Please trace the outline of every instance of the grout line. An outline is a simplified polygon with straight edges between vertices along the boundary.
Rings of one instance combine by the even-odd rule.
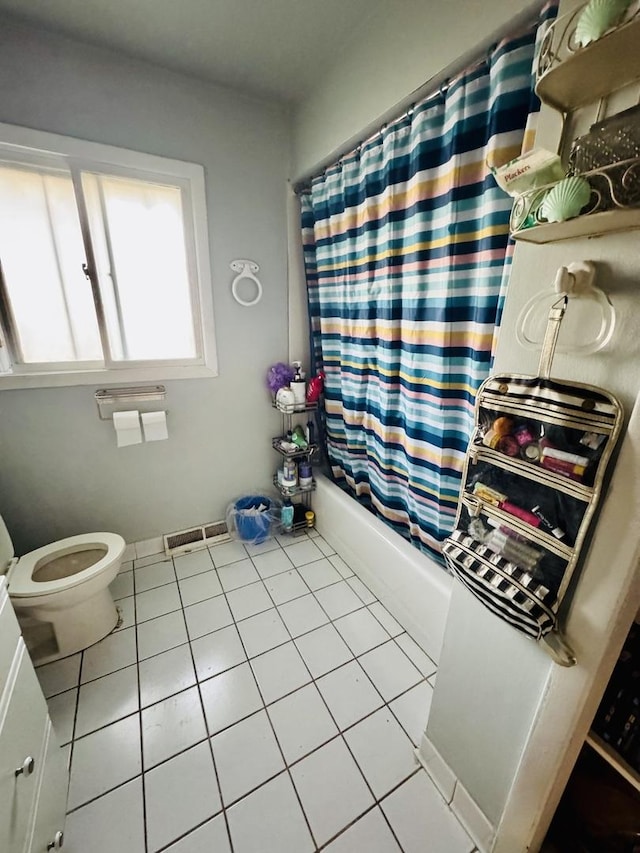
[[[202,678],[197,677],[198,683],[203,683],[227,672],[236,667],[261,657],[285,645],[289,642],[293,642],[297,649],[296,641],[301,638],[307,636],[311,633],[322,628],[325,628],[329,625],[334,625],[334,621],[337,621],[345,617],[341,616],[335,620],[331,620],[319,626],[313,628],[308,631],[301,634],[292,635],[284,619],[282,620],[288,633],[289,633],[290,639],[283,640],[282,642],[251,657],[252,658],[247,657],[245,661],[235,664],[217,672]],[[236,627],[236,631],[239,623],[254,617],[250,616],[238,621],[233,620],[233,622],[215,629],[207,634],[192,638],[189,635],[187,629],[187,635],[188,639],[184,642],[144,658],[137,661],[138,664],[143,663],[182,646],[187,645],[191,646],[195,642],[205,637],[209,637],[231,627]],[[372,652],[396,639],[388,637],[381,642],[365,650],[359,654],[355,654],[349,646],[348,642],[339,634],[340,637],[347,647],[352,656],[352,659],[348,661],[344,661],[326,672],[323,673],[316,678],[311,675],[311,680],[318,680],[332,673],[351,662],[354,660],[359,662],[361,658]],[[387,704],[399,698],[417,686],[423,681],[428,683],[428,678],[423,675],[414,663],[413,665],[420,675],[420,679],[418,681],[406,688],[387,702],[372,681],[364,669],[363,670],[367,678],[374,687],[381,697],[383,702]],[[123,670],[136,665],[136,660],[112,671],[81,683],[80,686],[92,684]],[[180,689],[166,696],[144,705],[140,704],[140,710],[149,708],[159,703],[188,689],[196,685],[192,685],[189,687]],[[80,739],[89,735],[117,721],[115,719],[89,732],[87,732],[75,739]],[[278,607],[276,606],[252,615],[261,615],[269,610],[274,609],[278,612]],[[363,607],[344,615],[348,616],[367,608]],[[294,692],[296,690],[293,690],[279,698],[284,698]],[[48,698],[54,698],[54,696],[61,695],[60,693],[54,694]],[[128,714],[124,714],[119,720],[131,715]],[[238,631],[238,633],[244,649],[244,643]],[[405,656],[408,657],[402,648],[399,647]],[[73,688],[68,688],[67,691],[60,691],[62,692],[68,692],[69,689],[75,689]],[[278,613],[281,619],[283,617]],[[163,618],[161,616],[154,618]],[[269,705],[274,704],[271,701]],[[171,611],[175,613],[179,611]],[[170,614],[162,614],[166,616]],[[147,623],[139,623],[143,625]],[[221,596],[215,596],[216,598]]]
[[[312,679],[312,683],[315,687],[316,691],[324,705],[339,733],[336,737],[337,740],[338,736],[342,741],[361,775],[374,800],[374,804],[371,808],[375,808],[378,803],[377,798],[358,762],[349,745],[344,735],[344,733],[334,716],[320,689],[318,687],[316,682],[317,680],[313,675],[308,667],[306,662],[299,651],[294,639],[289,630],[288,626],[284,622],[287,632],[290,634],[292,642],[294,642],[294,645],[304,665]],[[315,841],[315,837],[312,832],[310,823],[308,819],[301,799],[299,795],[292,775],[290,770],[290,766],[287,762],[286,758],[282,749],[280,746],[275,729],[273,726],[273,723],[271,723],[273,731],[277,741],[282,753],[288,771],[295,791],[302,810],[304,816],[310,831],[312,839]],[[382,707],[386,707],[388,710],[388,712],[392,714],[392,710],[391,709],[386,702],[384,698],[376,686],[369,677],[364,669],[360,664],[360,669],[365,673],[365,677],[369,680],[376,691],[384,703]],[[391,832],[399,847],[402,849],[394,831],[384,813],[382,812],[384,819],[387,823]],[[300,757],[299,761],[303,760],[315,751],[324,747],[327,744],[325,743],[318,747],[307,754],[307,756]],[[359,814],[353,821],[350,825],[352,825],[358,820],[362,818],[363,814]],[[338,631],[339,635],[351,653],[351,650],[342,637]],[[410,737],[408,737],[408,741],[413,749],[413,743]],[[325,613],[326,613],[320,601],[318,603]],[[361,720],[354,723],[354,726],[363,721]],[[325,847],[332,839],[331,839],[325,844],[321,847]],[[368,716],[370,716],[374,713],[381,709],[377,709]],[[293,762],[291,766],[295,766],[294,765],[299,762]],[[357,660],[354,654],[352,660]],[[316,843],[317,850],[321,849]],[[341,665],[345,665],[351,661],[348,661]],[[267,711],[267,716],[271,722],[269,715]],[[400,784],[408,780],[404,779]],[[330,618],[330,624],[334,624],[333,623]],[[258,688],[260,691],[260,687],[258,683]],[[328,674],[327,672],[322,675]],[[354,593],[357,594],[354,589]],[[395,718],[394,714],[393,716],[394,720]],[[330,671],[335,671],[334,669]],[[415,769],[420,769],[419,767]],[[253,672],[253,666],[252,669]],[[255,679],[255,673],[254,676]],[[257,678],[256,681],[257,684]],[[404,729],[401,730],[404,731]]]
[[[376,601],[366,606],[371,614],[382,627],[389,633],[390,633],[388,629],[380,618],[370,609],[377,603],[382,608],[389,617],[391,619],[396,622],[401,629],[398,633],[394,635],[390,635],[392,639],[395,639],[395,636],[399,636],[403,633],[406,633],[406,631],[381,602],[377,598]]]
[[[145,772],[144,748],[142,713],[142,702],[140,682],[140,665],[138,645],[137,616],[137,607],[135,591],[136,583],[134,573],[134,600],[135,632],[134,636],[135,646],[135,659],[137,682],[138,710],[138,717],[140,744],[141,790],[142,788],[142,812],[144,839],[145,853],[149,852],[149,846],[147,826],[147,813]],[[171,562],[173,566],[173,560]]]
[[[245,584],[242,584],[232,589],[225,589],[221,583],[222,592],[215,595],[209,596],[191,604],[183,605],[183,607],[189,607],[218,596],[224,593],[225,595],[236,590],[245,588],[255,583],[262,582],[266,587],[266,581],[285,573],[295,570],[309,591],[284,602],[282,604],[298,599],[309,593],[314,595],[315,597],[315,593],[321,590],[326,589],[341,583],[348,583],[348,579],[341,577],[337,580],[323,586],[318,587],[314,589],[309,585],[302,574],[299,570],[306,566],[311,565],[315,562],[321,562],[317,560],[302,564],[298,566],[293,565],[271,575],[267,576],[267,578],[262,577],[258,568],[251,557],[247,557],[251,560],[258,575],[258,580],[252,580]],[[147,593],[157,589],[177,583],[178,585],[178,589],[180,589],[180,583],[188,580],[192,577],[196,577],[202,574],[207,574],[211,569],[207,569],[185,578],[178,578],[170,580],[142,590],[134,590],[133,597]],[[174,609],[156,615],[140,621],[138,624],[142,624],[151,621],[155,618],[159,618],[172,612],[175,612],[181,608],[174,608]],[[367,607],[368,605],[364,603],[359,595],[353,590],[354,594],[362,601],[362,605],[355,609],[360,609],[363,607]],[[228,566],[234,565],[234,562],[220,567],[213,566],[214,570],[217,572],[219,568],[225,568]],[[123,600],[133,596],[124,596],[117,601]],[[276,604],[274,599],[274,606],[278,607],[281,605]],[[348,615],[348,613],[344,613],[343,615]],[[243,617],[247,619],[252,617]],[[236,621],[243,621],[242,619]],[[274,552],[266,552],[270,553]],[[255,615],[259,614],[251,614]]]
[[[223,798],[220,778],[213,750],[212,739],[210,732],[203,698],[194,654],[190,635],[183,605],[182,612],[188,639],[187,642],[196,680],[196,687],[200,703],[201,711],[207,736],[207,741],[212,762],[217,786],[221,812],[224,816],[224,820],[231,853],[234,853],[234,847],[227,814]],[[216,573],[216,577],[220,580],[215,564],[213,569]],[[179,588],[179,594],[180,600],[182,603],[182,592]],[[228,607],[228,602],[225,595],[225,600]]]
[[[224,810],[230,810],[239,803],[258,791],[263,787],[288,772],[286,762],[283,767],[257,784],[249,790],[224,805]],[[263,711],[258,711],[252,716],[257,715]],[[248,717],[244,719],[250,719]]]
[[[80,652],[80,664],[78,670],[78,678],[76,686],[76,695],[74,713],[74,717],[71,732],[70,747],[68,765],[68,773],[67,800],[71,784],[71,774],[75,744],[75,733],[79,709],[80,695],[80,682],[84,657],[84,650]]]
[[[380,705],[357,720],[342,728],[338,727],[338,731],[342,731],[347,732],[367,718],[387,706],[394,717],[410,739],[412,739],[404,726],[391,707],[391,703],[394,702],[427,680],[423,678],[415,684],[409,686],[396,696],[387,701],[382,695],[359,662],[359,658],[353,658],[342,663],[330,670],[315,678],[309,672],[310,680],[294,688],[281,696],[267,703],[263,699],[265,711],[276,703],[291,696],[299,690],[312,685],[317,686],[317,682],[324,678],[353,663],[358,663],[360,669],[367,680],[379,695],[381,703]],[[194,684],[187,686],[145,705],[141,705],[141,695],[139,699],[140,705],[137,711],[133,711],[120,717],[114,718],[92,730],[79,735],[74,735],[73,742],[80,741],[112,725],[136,714],[149,709],[165,701],[188,691],[201,684],[205,684],[209,681],[234,669],[244,665],[282,647],[293,641],[295,646],[295,641],[288,640],[283,643],[273,648],[259,654],[250,659],[246,659],[214,674],[200,679],[197,674],[196,669],[196,681]],[[163,764],[185,751],[203,742],[208,738],[201,738],[190,746],[167,758],[161,760],[148,769],[150,770]],[[227,730],[237,723],[245,720],[257,713],[255,710],[206,737],[213,737]],[[315,747],[300,758],[305,757],[315,751],[319,747]],[[218,630],[222,631],[234,626],[230,625]],[[290,763],[293,765],[299,762],[299,758]],[[64,745],[68,745],[72,743],[71,739]],[[106,676],[100,678],[105,678],[115,673],[110,673]],[[135,664],[130,664],[127,668],[135,666]],[[328,743],[332,738],[330,738],[324,743]],[[190,645],[188,642],[182,645]],[[88,685],[95,682],[87,682]],[[144,663],[147,658],[140,662]],[[192,654],[192,661],[195,660]],[[303,658],[303,663],[307,666]],[[242,644],[241,636],[239,638]],[[253,666],[251,669],[253,675]],[[123,670],[117,670],[118,673]],[[72,690],[77,688],[69,688]]]
[[[206,818],[176,838],[158,848],[154,853],[163,853],[174,845],[182,841],[190,835],[200,829],[208,823],[223,815],[222,805],[220,810]]]
[[[122,721],[131,717],[135,714],[140,712],[139,703],[137,710],[126,713],[109,720],[109,721],[81,734],[74,734],[74,742],[79,742],[114,724]],[[131,667],[136,666],[135,662]],[[80,704],[78,701],[78,709]],[[138,703],[140,701],[138,696]]]
[[[399,638],[405,635],[415,643],[415,641],[405,630],[401,633],[392,638],[392,639],[411,663],[419,672],[423,679],[427,680],[432,677],[437,673],[437,666],[420,646],[418,646],[419,650],[427,657],[434,667],[434,670],[427,675],[424,674],[421,669],[412,659],[402,647],[398,641]]]
[[[142,771],[120,782],[104,791],[72,808],[67,810],[66,817],[94,803],[103,797],[108,795],[143,776]]]
[[[350,612],[336,617],[335,619],[331,619],[319,599],[317,599],[315,593],[317,590],[311,590],[303,575],[299,571],[300,567],[291,565],[293,566],[266,578],[260,577],[260,581],[266,589],[267,594],[273,603],[276,613],[280,618],[284,625],[286,631],[290,638],[284,642],[279,644],[271,649],[268,649],[250,658],[247,655],[247,659],[240,664],[236,664],[232,667],[229,667],[221,672],[200,680],[195,664],[195,657],[193,653],[192,643],[198,638],[194,638],[194,640],[190,637],[186,623],[185,608],[183,604],[181,606],[181,610],[187,631],[187,639],[186,643],[182,643],[170,648],[177,648],[183,645],[188,645],[191,656],[192,664],[194,668],[196,678],[196,682],[195,686],[198,688],[198,692],[200,699],[201,708],[207,733],[205,740],[208,740],[210,747],[218,788],[221,805],[221,810],[210,816],[196,826],[192,827],[182,836],[179,838],[184,838],[203,825],[221,814],[224,814],[225,823],[227,828],[227,832],[231,846],[232,853],[233,853],[233,845],[231,838],[230,829],[226,812],[228,807],[229,808],[261,788],[264,785],[276,778],[284,772],[288,773],[291,782],[302,811],[306,823],[312,838],[314,837],[312,832],[311,827],[296,787],[293,781],[290,768],[298,764],[312,754],[325,746],[332,741],[341,738],[364,780],[374,800],[374,804],[355,818],[345,827],[338,833],[319,847],[314,841],[316,851],[325,848],[334,840],[345,832],[365,815],[377,807],[391,794],[421,770],[419,766],[410,774],[406,778],[402,780],[392,789],[379,798],[374,794],[369,783],[361,769],[346,740],[344,734],[369,717],[381,710],[387,710],[391,715],[392,713],[394,719],[397,719],[390,705],[390,702],[394,701],[407,693],[423,681],[428,682],[427,678],[423,674],[398,643],[395,643],[403,654],[416,669],[420,673],[421,677],[420,681],[410,686],[397,696],[387,702],[360,663],[359,668],[364,674],[366,679],[373,687],[380,697],[382,704],[380,707],[370,712],[361,719],[356,721],[348,726],[343,731],[339,726],[326,702],[322,693],[318,687],[318,681],[333,672],[334,672],[342,667],[354,662],[359,662],[359,658],[355,656],[342,636],[340,636],[346,644],[351,654],[353,655],[351,659],[340,664],[317,678],[313,676],[304,658],[300,655],[304,666],[308,673],[311,681],[297,687],[293,690],[283,696],[279,697],[268,704],[265,702],[264,695],[255,675],[252,663],[252,661],[276,649],[281,647],[287,643],[292,642],[297,651],[297,647],[295,640],[310,633],[318,628],[314,628],[294,638],[285,622],[282,619],[279,609],[283,605],[287,604],[291,601],[297,600],[307,595],[305,592],[303,596],[298,596],[281,603],[280,605],[276,605],[272,595],[266,585],[267,580],[280,574],[294,570],[303,581],[303,582],[309,589],[311,594],[316,602],[326,614],[329,621],[319,628],[326,627],[326,624],[334,625],[334,622],[351,614],[358,612],[364,608],[368,608],[372,602],[369,604],[365,604],[361,607],[356,608],[356,610]],[[265,711],[275,739],[282,756],[282,758],[286,769],[280,771],[258,785],[250,791],[244,794],[232,803],[225,805],[223,801],[220,781],[213,753],[212,741],[215,736],[223,731],[227,730],[243,720],[247,719],[255,714],[262,712],[260,711]],[[306,754],[295,759],[295,761],[288,763],[278,739],[276,732],[267,709],[272,705],[290,696],[295,692],[311,685],[315,686],[316,692],[320,694],[320,697],[336,727],[337,733],[323,743],[311,750]],[[262,708],[247,715],[240,720],[238,720],[216,733],[210,736],[206,719],[206,715],[200,687],[201,684],[217,676],[229,671],[237,666],[243,665],[245,663],[249,663],[250,669],[257,687],[258,691],[263,703]],[[136,617],[137,613],[136,600],[136,593],[134,588],[133,602],[134,608],[134,625],[130,627],[136,628],[135,642],[136,644],[136,658],[135,662],[138,673],[138,709],[137,713],[139,717],[140,725],[140,733],[141,765],[142,769],[140,775],[142,777],[143,795],[143,816],[145,824],[145,845],[148,845],[147,836],[146,805],[144,782],[144,777],[146,770],[144,764],[142,746],[142,703],[139,673],[139,668],[141,661],[139,657],[139,654],[137,638],[137,629],[138,623]],[[71,762],[75,742],[78,738],[75,737],[75,733],[80,699],[80,688],[84,685],[81,681],[82,667],[84,660],[84,653],[81,653],[81,657],[80,666],[78,672],[78,682],[75,689],[77,690],[75,711],[73,728],[72,733],[72,738],[70,742],[70,764]],[[254,614],[241,620],[236,621],[231,610],[233,621],[230,625],[224,626],[202,636],[209,636],[233,625],[238,635],[245,654],[246,656],[246,648],[241,635],[238,630],[238,621],[241,622],[251,618],[256,615],[260,615],[260,613]],[[101,797],[126,784],[137,778],[135,775],[132,779],[128,779],[113,788],[108,791],[103,792],[91,800],[78,806],[70,811],[77,811],[78,809],[90,804]],[[191,744],[187,747],[174,755],[168,757],[154,766],[154,768],[158,767],[199,744],[204,742],[204,740],[200,740],[195,743]],[[361,653],[360,657],[388,642],[391,640],[396,641],[396,637],[390,637],[381,643]],[[180,588],[179,582],[177,582],[177,576],[175,568],[175,564],[172,559],[174,574],[176,574],[176,579],[180,600],[182,603],[182,594]],[[409,742],[413,747],[413,742],[404,729],[401,722],[397,720],[398,724],[407,736]],[[167,649],[143,659],[146,660],[152,658],[171,650],[172,649]],[[338,583],[348,580],[341,577],[340,580],[319,589],[325,589]],[[223,589],[221,595],[224,595],[228,607],[229,605],[227,592],[232,592],[236,590],[227,591]],[[383,810],[383,815],[393,835],[393,837],[397,839],[391,826]],[[179,839],[173,839],[169,844],[164,846],[161,850],[166,850],[168,846],[176,843]],[[159,618],[170,614],[160,614],[160,615],[151,619],[139,624],[145,624],[151,621],[155,618]],[[87,684],[114,673],[107,673],[103,676],[99,676],[98,679],[92,679],[85,684]],[[162,697],[164,698],[144,707],[150,707],[170,697]],[[249,558],[257,572],[257,568],[250,554]],[[124,667],[121,667],[113,672],[119,671],[133,664],[128,664]],[[382,628],[388,633],[384,625],[379,620],[375,620],[380,622]],[[249,585],[250,584],[245,584],[235,589],[240,589]],[[101,727],[102,728],[117,721],[110,721],[110,722]],[[278,545],[281,550],[286,550],[279,542]],[[329,555],[323,555],[323,558],[327,558],[330,556],[334,556],[334,554]],[[218,569],[213,565],[214,570],[217,574]],[[170,695],[176,695],[181,692],[185,692],[181,690],[176,693]],[[86,734],[92,734],[100,729],[97,729],[92,732]],[[258,583],[258,581],[253,581],[249,583]],[[193,685],[185,689],[192,689]],[[211,571],[208,568],[205,572]],[[219,596],[212,596],[213,599]],[[135,584],[135,574],[134,576],[134,586]],[[142,592],[150,591],[148,590],[143,590]],[[170,613],[176,612],[178,611],[170,611]],[[433,672],[432,674],[428,677],[433,677]],[[208,599],[203,599],[203,601],[210,600]],[[225,565],[234,565],[232,563]],[[361,597],[356,593],[359,599]],[[376,597],[375,599],[376,603],[378,600]],[[263,613],[268,611],[259,611]],[[201,603],[199,602],[195,602],[194,604]],[[303,565],[311,565],[307,563]],[[81,737],[85,737],[88,735],[84,735]],[[376,619],[375,614],[372,614]],[[195,577],[195,575],[189,577]]]
[[[422,772],[427,773],[420,764],[417,764],[413,771],[404,779],[398,783],[377,799],[378,804],[383,803],[387,799],[408,781]]]
[[[268,712],[261,686],[257,678],[253,667],[249,661],[250,669],[260,695],[263,701],[266,716],[285,766],[285,771],[288,776],[306,824],[313,844],[317,851],[318,845],[300,795],[295,784],[291,770],[270,715]],[[290,641],[294,642],[288,627],[280,615],[274,601],[274,606],[286,631],[290,637]],[[313,677],[306,663],[295,645],[294,646],[299,656],[312,681]],[[273,602],[271,594],[267,588],[267,593]],[[244,643],[241,636],[241,640],[244,649]]]
[[[343,730],[338,723],[333,714],[321,691],[318,687],[316,683],[318,679],[315,678],[308,667],[306,662],[298,649],[294,639],[285,622],[285,627],[290,635],[296,649],[304,665],[312,679],[311,683],[315,688],[317,694],[318,694],[337,730],[338,734],[322,744],[311,750],[305,755],[300,757],[290,764],[288,763],[280,744],[273,723],[271,723],[273,732],[280,748],[295,791],[306,821],[312,836],[315,839],[312,831],[311,833],[311,826],[303,806],[302,801],[297,791],[293,777],[290,771],[290,767],[294,766],[302,761],[310,755],[322,748],[335,739],[341,738],[344,745],[346,746],[347,750],[355,764],[362,777],[374,800],[374,805],[370,808],[374,808],[378,805],[378,800],[369,782],[364,773],[343,733],[354,727],[366,719],[386,707],[389,713],[392,714],[393,719],[395,719],[392,710],[376,686],[371,680],[365,670],[364,670],[360,664],[360,669],[364,672],[365,676],[370,682],[380,697],[383,703],[382,707],[376,709],[362,719],[357,721],[350,726]],[[384,821],[386,821],[393,836],[397,842],[400,848],[400,845],[394,831],[383,812]],[[364,812],[356,817],[348,826],[352,825],[363,816],[367,812]],[[322,847],[317,847],[317,849],[321,849],[329,844],[333,839],[329,839]],[[413,742],[410,737],[407,736],[408,742],[413,750]],[[339,635],[347,647],[352,654],[351,650],[346,642],[338,632]],[[347,665],[353,661],[347,661],[340,665],[342,666]],[[403,780],[398,784],[403,784],[410,776]],[[318,603],[322,609],[326,611],[322,606],[321,602],[319,600]],[[349,827],[345,827],[341,832],[345,831]],[[357,660],[354,654],[352,660]],[[332,670],[330,672],[340,668],[341,667],[337,667]],[[261,694],[260,686],[258,683],[258,688]],[[267,716],[271,722],[269,715],[267,711]],[[330,618],[330,624],[333,624],[332,620]],[[402,731],[406,734],[401,726]],[[322,675],[326,675],[329,673],[325,673]],[[290,694],[297,691],[292,691]],[[417,767],[416,770],[421,768]],[[342,615],[348,615],[347,613]],[[300,687],[296,689],[302,689]],[[279,698],[285,698],[284,696]],[[326,615],[329,616],[328,612]],[[333,836],[334,838],[338,836]]]
[[[379,809],[386,824],[397,843],[401,852],[403,849],[396,834],[381,805],[386,799],[422,770],[422,767],[417,766],[414,770],[392,788],[380,797],[374,796],[374,803],[346,826],[324,843],[320,849],[323,850],[372,811]]]
[[[324,850],[338,838],[345,833],[361,820],[378,808],[378,803],[376,801],[363,812],[350,821],[347,825],[325,842],[317,849],[320,851]]]
[[[295,688],[277,699],[265,704],[265,707],[269,707],[281,699],[283,699],[291,695],[298,690],[312,682],[315,682],[331,674],[353,662],[358,662],[362,671],[367,679],[374,688],[380,697],[383,704],[388,705],[400,698],[423,682],[429,683],[427,678],[420,673],[420,679],[416,682],[407,687],[398,694],[387,700],[382,696],[379,690],[369,676],[360,663],[360,659],[371,652],[390,642],[391,638],[385,640],[373,647],[362,652],[358,655],[354,654],[344,639],[341,637],[352,655],[350,660],[341,662],[338,665],[316,677],[314,677],[310,672],[310,682]],[[275,646],[237,663],[227,667],[224,669],[202,678],[199,677],[196,670],[196,680],[198,684],[204,683],[228,672],[237,667],[262,657],[280,648],[292,641],[300,654],[299,650],[297,649],[296,640],[307,635],[320,628],[324,628],[333,623],[328,622],[303,634],[293,637],[290,635],[291,639],[287,639]],[[145,662],[175,649],[187,645],[191,647],[193,643],[205,637],[210,637],[213,635],[232,627],[235,627],[237,632],[237,623],[234,622],[216,629],[208,634],[203,635],[192,639],[189,639],[183,643],[143,659],[137,661],[139,674],[139,664]],[[197,684],[193,684],[175,691],[161,698],[143,705],[140,699],[139,711],[146,710],[168,699],[187,691]],[[81,735],[74,735],[74,740],[80,740],[127,717],[132,715],[135,711],[128,714],[125,714],[121,717],[115,718],[88,732],[85,732]],[[82,683],[80,687],[87,685],[89,685],[129,668],[136,666],[136,660],[134,662],[121,667],[118,669]],[[224,728],[219,730],[215,734],[225,731],[230,726],[225,726]],[[238,635],[244,649],[244,643],[238,631]],[[252,714],[250,714],[236,721],[239,722]],[[345,728],[345,731],[352,727],[355,723]],[[52,698],[62,694],[55,694],[48,698]],[[65,692],[77,688],[68,688]],[[194,662],[194,669],[195,667],[195,659],[192,654]],[[402,724],[399,719],[398,721],[403,728]],[[393,713],[393,708],[389,710]],[[269,611],[261,611],[263,613]],[[288,630],[285,622],[285,627]],[[255,615],[261,615],[260,613]],[[360,722],[360,720],[355,722]],[[361,718],[365,719],[366,717]]]
[[[144,768],[143,774],[153,771],[194,748],[203,744],[209,739],[208,733],[207,736],[198,739],[174,753],[149,766]],[[191,689],[198,686],[194,684]]]
[[[428,683],[425,678],[421,681],[413,685],[405,690],[397,696],[392,699],[387,703],[390,711],[409,739],[414,746],[415,750],[419,748],[419,744],[414,744],[410,734],[398,715],[391,706],[391,703],[395,702],[419,686],[423,683]]]

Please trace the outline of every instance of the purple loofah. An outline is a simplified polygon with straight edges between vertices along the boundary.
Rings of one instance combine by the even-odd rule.
[[[274,395],[280,388],[287,387],[295,376],[295,372],[292,367],[282,362],[273,365],[268,369],[266,377],[266,385]]]

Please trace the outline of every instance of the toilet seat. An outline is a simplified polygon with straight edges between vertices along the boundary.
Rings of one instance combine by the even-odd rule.
[[[34,550],[19,558],[16,564],[11,567],[7,578],[10,597],[16,599],[58,593],[72,588],[87,581],[100,573],[122,555],[126,542],[117,534],[100,532],[69,537]],[[104,555],[90,566],[66,577],[55,580],[41,582],[33,580],[33,573],[45,564],[55,559],[78,552],[93,549],[100,549],[105,551]]]

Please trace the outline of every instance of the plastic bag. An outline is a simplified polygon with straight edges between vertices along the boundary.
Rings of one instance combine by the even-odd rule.
[[[256,492],[255,494],[239,496],[228,505],[226,512],[226,519],[229,535],[233,538],[248,544],[259,544],[267,540],[272,535],[280,521],[280,502],[271,496]]]

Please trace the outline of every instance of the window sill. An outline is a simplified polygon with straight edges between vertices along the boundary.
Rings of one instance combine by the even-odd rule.
[[[0,375],[0,390],[8,390],[56,387],[110,385],[117,383],[134,384],[148,382],[158,383],[164,381],[187,379],[213,378],[218,375],[217,371],[204,365],[166,366],[127,368],[106,370],[102,369],[71,372],[48,372],[25,374],[8,374]]]

